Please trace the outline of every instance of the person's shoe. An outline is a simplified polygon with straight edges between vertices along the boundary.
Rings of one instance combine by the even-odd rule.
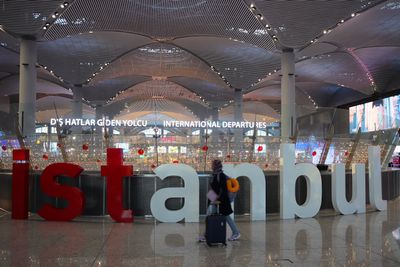
[[[198,242],[206,242],[206,240],[205,236],[199,236],[198,238]]]
[[[229,238],[227,239],[230,241],[235,241],[239,239],[241,235],[239,234],[241,233],[236,233],[238,234],[234,234]]]

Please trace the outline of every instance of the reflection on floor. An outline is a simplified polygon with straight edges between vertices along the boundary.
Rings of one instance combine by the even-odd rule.
[[[239,241],[229,242],[227,246],[208,247],[203,243],[197,243],[196,239],[203,231],[204,223],[182,223],[176,224],[156,223],[152,220],[138,219],[132,224],[123,224],[115,223],[108,218],[82,218],[68,223],[43,221],[34,214],[26,221],[11,220],[9,213],[1,213],[0,222],[0,266],[189,266],[193,267],[198,266],[400,266],[400,199],[388,202],[388,211],[382,212],[369,211],[365,214],[343,216],[335,214],[331,211],[321,211],[317,217],[310,219],[280,220],[277,215],[268,216],[267,222],[250,222],[247,217],[236,218],[242,236]]]

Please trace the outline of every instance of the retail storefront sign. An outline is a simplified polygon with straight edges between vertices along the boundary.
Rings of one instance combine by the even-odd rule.
[[[322,185],[320,171],[312,164],[305,163],[295,164],[294,144],[281,144],[280,171],[280,214],[282,219],[288,219],[297,217],[308,218],[315,216],[320,210],[322,198]],[[162,222],[177,222],[183,220],[190,222],[199,222],[199,181],[197,172],[190,166],[183,164],[164,164],[154,170],[155,174],[162,179],[171,176],[180,176],[184,181],[184,187],[163,188],[155,192],[150,203],[152,213],[155,218]],[[67,200],[69,204],[67,208],[57,208],[49,204],[44,205],[37,213],[46,220],[68,221],[73,219],[82,213],[85,201],[84,195],[79,188],[61,185],[56,180],[56,176],[63,176],[77,178],[83,170],[79,165],[68,163],[55,163],[48,166],[43,172],[40,181],[42,191],[49,196],[63,198]],[[122,178],[133,174],[133,167],[129,165],[123,165],[123,156],[122,149],[110,147],[107,151],[107,165],[101,167],[101,175],[106,177],[107,189],[107,207],[110,215],[116,222],[133,222],[133,211],[124,209],[122,204],[123,185]],[[332,168],[332,200],[335,210],[343,214],[365,213],[365,167],[362,163],[353,165],[353,193],[351,202],[346,200],[344,180],[345,176],[343,164],[334,164]],[[252,220],[265,220],[266,212],[266,184],[264,174],[260,168],[253,164],[244,163],[236,165],[228,164],[223,165],[225,173],[232,178],[243,176],[248,177],[250,181],[251,212]],[[29,150],[13,150],[13,174],[12,219],[28,219],[28,212]],[[369,163],[369,197],[372,207],[377,210],[386,210],[387,204],[382,198],[382,184],[380,162],[380,147],[369,147],[368,151]],[[307,198],[304,204],[300,205],[296,202],[295,191],[296,180],[301,176],[306,177],[307,185]],[[166,200],[172,198],[184,198],[184,206],[179,210],[168,210],[165,205]]]

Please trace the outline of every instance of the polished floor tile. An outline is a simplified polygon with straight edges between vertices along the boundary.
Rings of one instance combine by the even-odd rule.
[[[0,266],[188,266],[192,267],[205,266],[400,266],[400,199],[388,202],[388,210],[383,212],[369,210],[364,214],[341,216],[330,210],[323,210],[315,218],[303,219],[281,220],[277,214],[269,215],[265,222],[250,222],[248,217],[237,216],[236,220],[242,235],[240,241],[228,242],[227,246],[208,247],[205,243],[199,243],[195,240],[204,230],[204,223],[158,223],[151,219],[138,218],[133,224],[114,223],[109,217],[81,217],[71,222],[46,222],[33,213],[28,220],[11,220],[9,213],[0,212]]]

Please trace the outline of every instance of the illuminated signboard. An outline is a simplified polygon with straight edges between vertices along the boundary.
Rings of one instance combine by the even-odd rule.
[[[264,122],[235,121],[208,121],[210,120],[202,121],[184,121],[171,120],[167,121],[163,121],[163,127],[166,128],[210,128],[208,129],[217,128],[244,129],[265,128],[273,124],[271,124]],[[98,119],[66,118],[50,118],[50,125],[54,126],[58,124],[60,126],[82,126],[115,127],[145,127],[150,126],[150,122],[146,120],[112,120],[104,118]]]
[[[379,100],[362,104],[356,106],[350,107],[349,112],[350,128],[350,132],[353,133],[357,132],[360,127],[362,132],[374,131],[395,128],[400,128],[400,95],[397,95]]]

